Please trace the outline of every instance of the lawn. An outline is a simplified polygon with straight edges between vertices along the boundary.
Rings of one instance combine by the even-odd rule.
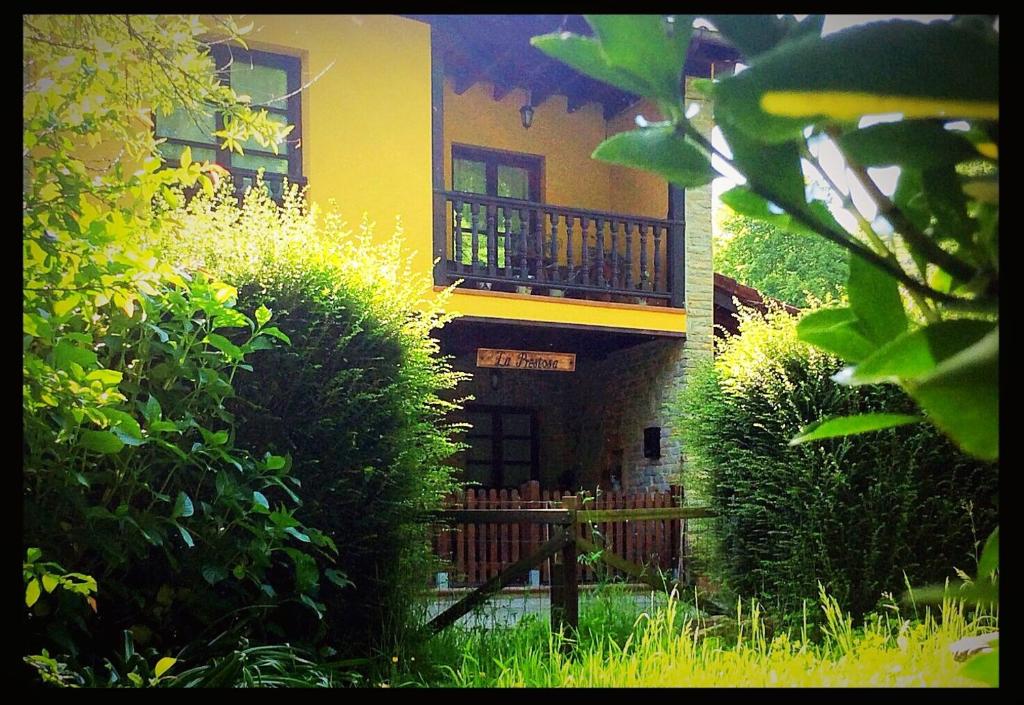
[[[419,687],[705,687],[740,686],[811,687],[817,686],[904,687],[930,686],[977,687],[982,684],[963,675],[949,648],[956,640],[998,629],[998,616],[969,612],[962,603],[948,600],[935,609],[891,604],[856,627],[834,600],[823,594],[819,605],[807,605],[807,622],[791,628],[774,630],[756,604],[738,603],[732,618],[718,619],[713,626],[692,604],[676,599],[651,603],[651,608],[637,613],[634,600],[619,592],[604,592],[581,603],[580,636],[571,652],[560,635],[552,635],[546,619],[528,616],[514,626],[490,629],[453,627],[435,638],[424,654],[398,657],[387,685]],[[814,627],[812,610],[819,610],[821,627]]]

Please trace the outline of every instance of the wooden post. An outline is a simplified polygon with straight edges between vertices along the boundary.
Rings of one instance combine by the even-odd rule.
[[[578,630],[578,578],[576,536],[578,528],[575,522],[575,514],[577,499],[574,495],[563,495],[562,500],[563,507],[570,511],[574,520],[566,529],[566,540],[559,554],[556,554],[552,580],[551,605],[551,621],[553,630],[561,629],[566,636],[572,638]]]
[[[669,199],[668,218],[674,221],[669,227],[668,254],[669,258],[668,281],[671,296],[670,305],[676,308],[685,307],[685,205],[686,193],[683,187],[669,184]]]

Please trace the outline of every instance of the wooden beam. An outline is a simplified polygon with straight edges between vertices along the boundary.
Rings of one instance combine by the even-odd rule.
[[[661,574],[650,570],[646,567],[626,560],[606,548],[600,547],[581,537],[577,537],[575,542],[578,548],[590,554],[598,554],[601,560],[612,567],[636,578],[657,590],[671,593],[672,587],[670,583],[662,578]]]
[[[567,113],[574,113],[581,109],[583,106],[592,101],[592,99],[581,92],[567,95]]]
[[[531,87],[531,93],[532,103],[534,107],[538,107],[545,101],[552,96],[560,92],[560,89],[564,83],[574,80],[580,76],[575,71],[568,67],[559,66],[558,68],[552,71],[548,72],[548,80],[538,88]]]
[[[715,511],[706,507],[661,507],[659,508],[619,509],[582,510],[576,511],[576,521],[581,523],[606,522],[674,519],[686,519],[712,517],[718,516]]]
[[[540,547],[538,551],[516,562],[437,616],[423,628],[432,635],[453,624],[460,618],[485,602],[488,596],[497,591],[517,578],[524,575],[532,568],[560,551],[570,536],[567,530],[556,530],[554,536]]]
[[[455,523],[531,523],[567,525],[573,522],[571,513],[565,509],[455,509],[436,512],[435,516],[441,519],[448,519]]]
[[[478,70],[455,76],[453,82],[453,91],[455,95],[461,95],[478,82],[484,79],[483,71]]]

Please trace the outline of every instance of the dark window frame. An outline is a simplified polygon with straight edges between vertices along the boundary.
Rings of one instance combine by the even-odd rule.
[[[491,438],[491,458],[490,462],[491,482],[488,488],[505,488],[504,477],[504,468],[506,464],[523,466],[530,465],[530,480],[539,481],[539,423],[536,409],[529,407],[479,404],[466,404],[464,408],[466,413],[491,414],[491,433],[476,433],[474,429],[470,429],[465,436],[466,440],[476,438]],[[530,462],[504,461],[503,444],[504,440],[530,440]],[[506,414],[521,414],[530,416],[530,436],[503,433],[501,417]],[[477,461],[470,461],[467,455],[464,466],[468,469],[471,464],[478,467],[486,467],[488,463]]]
[[[485,181],[487,185],[487,196],[497,197],[497,167],[501,165],[525,169],[528,173],[528,184],[529,196],[527,200],[536,203],[544,203],[545,171],[545,156],[497,149],[459,143],[451,143],[451,178],[452,190],[455,191],[455,163],[457,159],[485,162]]]
[[[223,83],[230,86],[230,66],[237,61],[257,66],[265,66],[283,70],[286,75],[287,94],[285,109],[261,104],[253,104],[252,108],[266,110],[269,115],[283,117],[287,124],[295,126],[285,139],[289,146],[287,154],[274,154],[270,149],[248,148],[244,150],[245,156],[256,156],[287,160],[287,174],[281,174],[264,170],[264,177],[269,187],[279,183],[285,177],[292,183],[304,185],[306,181],[302,171],[302,157],[301,58],[284,54],[217,44],[210,47],[214,60],[218,79]],[[178,144],[194,148],[213,149],[215,153],[215,163],[232,173],[238,191],[242,193],[246,184],[255,182],[257,170],[231,164],[233,151],[221,149],[216,140],[209,143],[162,135],[157,135],[169,144]],[[215,115],[215,130],[223,130],[223,114],[218,111]],[[154,126],[158,123],[160,117],[154,115]]]

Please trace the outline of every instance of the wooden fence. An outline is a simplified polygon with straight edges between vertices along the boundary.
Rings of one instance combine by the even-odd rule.
[[[493,578],[522,557],[534,554],[551,536],[552,526],[524,522],[495,524],[458,524],[436,528],[434,543],[436,555],[448,566],[449,586],[479,585]],[[680,547],[680,530],[686,519],[664,518],[660,519],[617,521],[601,521],[584,524],[581,535],[589,541],[631,563],[648,565],[668,574],[677,567]],[[563,490],[542,490],[538,482],[531,481],[516,489],[468,489],[450,496],[445,504],[448,509],[541,509],[562,507]],[[669,491],[630,492],[624,491],[601,492],[598,496],[578,495],[576,507],[586,510],[619,509],[652,509],[679,506],[681,494],[679,487],[671,487]],[[579,582],[594,582],[602,575],[609,578],[626,576],[618,570],[598,561],[584,561],[577,566]],[[540,584],[551,584],[551,560],[540,564]]]

